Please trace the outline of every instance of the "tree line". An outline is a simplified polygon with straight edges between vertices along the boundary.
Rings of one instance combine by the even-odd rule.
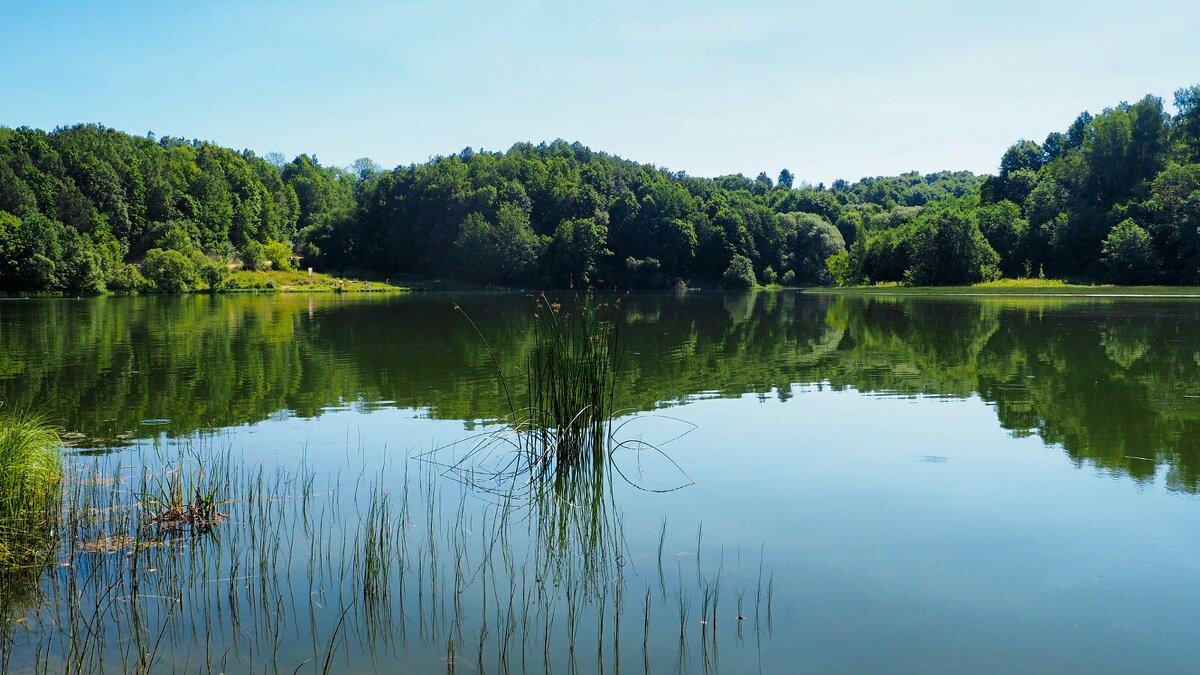
[[[1176,115],[1166,114],[1161,97],[1148,96],[1133,104],[1123,103],[1094,115],[1083,111],[1065,131],[1050,133],[1042,143],[1021,139],[1003,154],[997,175],[985,177],[978,190],[962,198],[944,200],[919,209],[892,209],[882,220],[867,218],[847,252],[829,261],[839,283],[894,281],[923,285],[964,284],[1005,277],[1046,276],[1074,281],[1128,284],[1200,284],[1200,85],[1175,92]]]
[[[576,143],[517,144],[505,152],[464,151],[387,171],[365,158],[347,168],[325,167],[314,156],[300,155],[291,161],[174,137],[134,136],[93,124],[53,130],[0,128],[0,292],[54,291],[72,293],[219,290],[231,269],[289,269],[298,264],[332,272],[391,278],[446,277],[497,285],[660,287],[676,285],[744,287],[775,282],[795,285],[854,284],[891,281],[936,285],[1042,274],[1071,280],[1129,283],[1199,283],[1200,264],[1200,86],[1176,92],[1174,117],[1155,96],[1079,117],[1065,132],[1053,132],[1041,143],[1021,140],[1003,155],[996,176],[946,171],[797,186],[793,174],[701,178],[619,158]]]

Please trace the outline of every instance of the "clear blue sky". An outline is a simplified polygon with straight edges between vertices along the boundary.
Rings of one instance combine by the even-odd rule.
[[[1048,131],[1064,129],[1078,113],[1156,93],[1170,106],[1174,90],[1200,81],[1200,3],[1178,1],[890,2],[577,2],[566,0],[511,2],[398,1],[284,2],[0,2],[0,125],[42,128],[92,121],[124,131],[199,138],[258,152],[315,153],[324,164],[343,165],[365,155],[390,168],[471,147],[504,150],[516,141],[578,140],[594,148],[701,176],[789,169],[808,182],[946,168],[993,172],[1004,149],[1020,137],[1042,140]]]

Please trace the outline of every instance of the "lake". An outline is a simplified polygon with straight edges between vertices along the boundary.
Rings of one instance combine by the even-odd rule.
[[[1194,672],[1200,651],[1200,301],[1169,299],[854,296],[785,292],[633,294],[621,297],[611,453],[584,472],[533,487],[508,473],[509,413],[533,345],[534,300],[522,293],[434,292],[398,296],[302,295],[0,300],[0,397],[6,410],[39,410],[65,430],[69,448],[65,509],[75,518],[51,564],[0,583],[3,662],[10,672],[470,672],[820,672],[987,671]],[[172,486],[216,488],[220,523],[173,531],[143,513],[146,503]]]

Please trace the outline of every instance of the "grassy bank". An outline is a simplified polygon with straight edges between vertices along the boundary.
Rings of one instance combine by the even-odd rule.
[[[407,288],[380,282],[340,278],[316,272],[311,275],[304,271],[239,271],[230,274],[221,284],[217,292],[299,292],[308,293],[331,292],[406,292]]]
[[[1009,295],[1076,296],[1089,297],[1200,297],[1200,286],[1133,286],[1072,284],[1059,280],[1037,279],[1006,279],[967,286],[907,286],[896,284],[885,284],[868,286],[804,289],[808,293],[932,296],[960,295],[964,296]]]

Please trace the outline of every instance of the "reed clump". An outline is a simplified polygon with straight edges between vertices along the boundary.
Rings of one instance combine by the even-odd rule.
[[[527,428],[526,450],[544,461],[552,460],[559,465],[569,465],[603,454],[614,412],[615,374],[619,366],[620,354],[618,346],[619,334],[620,300],[602,303],[589,294],[575,297],[568,307],[541,296],[535,302],[533,329],[534,344],[526,365],[526,407],[517,413],[519,425]]]
[[[225,515],[218,510],[218,494],[220,489],[216,481],[206,475],[204,458],[198,452],[191,452],[190,463],[182,448],[175,466],[150,482],[144,502],[152,508],[148,521],[162,534],[173,533],[186,530],[203,534],[224,520]]]
[[[59,435],[56,429],[38,415],[5,415],[0,418],[0,570],[33,565],[50,549],[54,527],[58,514],[63,474]]]
[[[542,295],[534,298],[531,347],[519,378],[513,378],[500,367],[498,358],[467,312],[456,305],[483,339],[510,407],[500,429],[477,436],[468,457],[453,464],[457,470],[468,464],[485,464],[507,455],[511,459],[490,478],[509,478],[528,473],[541,478],[566,468],[593,465],[612,451],[611,435],[615,409],[615,376],[620,364],[619,331],[621,310],[620,300],[600,301],[590,294],[573,296],[565,304]],[[522,378],[525,391],[516,390]],[[478,479],[477,469],[470,471]]]

